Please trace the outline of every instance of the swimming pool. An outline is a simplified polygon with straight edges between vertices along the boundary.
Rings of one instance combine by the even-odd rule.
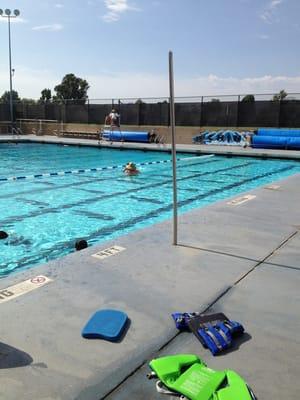
[[[172,166],[170,153],[67,146],[23,143],[24,144],[0,144],[1,159],[0,172],[0,229],[9,233],[8,239],[0,240],[0,276],[54,259],[74,251],[75,240],[79,238],[86,239],[90,245],[125,234],[171,217],[172,213]],[[192,155],[178,154],[183,160],[177,162],[178,200],[178,212],[182,213],[196,207],[200,207],[287,176],[300,172],[300,165],[297,161],[283,160],[264,160],[251,158],[214,156],[206,158],[196,157]],[[128,160],[145,164],[138,166],[142,173],[133,177],[124,176],[122,167]],[[17,176],[23,177],[19,180],[5,180]],[[60,175],[56,174],[62,171],[68,173]]]

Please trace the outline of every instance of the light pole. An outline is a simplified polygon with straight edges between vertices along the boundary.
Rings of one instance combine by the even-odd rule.
[[[12,11],[9,9],[5,9],[4,13],[2,9],[0,9],[0,15],[8,20],[8,27],[9,47],[9,69],[10,89],[10,107],[11,127],[11,132],[13,135],[14,131],[14,122],[13,107],[12,86],[12,78],[13,72],[11,64],[11,36],[10,23],[11,18],[15,18],[19,16],[21,12],[17,9],[14,10],[12,16]]]
[[[177,235],[178,228],[177,205],[177,190],[176,167],[176,149],[175,126],[175,116],[174,93],[174,84],[173,61],[173,52],[169,50],[169,76],[170,98],[170,119],[172,139],[172,160],[173,182],[173,245],[178,245],[177,241],[178,233]]]

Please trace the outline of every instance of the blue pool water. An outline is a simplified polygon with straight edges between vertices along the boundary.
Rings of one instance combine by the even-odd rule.
[[[113,238],[171,217],[172,213],[172,162],[164,162],[172,158],[169,153],[79,147],[39,144],[0,144],[1,163],[0,170],[0,229],[9,233],[9,238],[0,241],[0,276],[54,259],[73,251],[75,240],[79,238],[85,238],[90,245]],[[184,212],[196,207],[200,207],[290,175],[300,172],[300,165],[297,161],[277,160],[263,160],[250,158],[213,156],[208,158],[196,157],[192,155],[178,154],[182,161],[177,162],[178,200],[179,212]],[[129,161],[145,164],[139,167],[142,173],[133,177],[124,176],[121,167],[61,175],[46,176],[38,178],[29,177],[37,174],[90,169],[123,165]],[[30,178],[19,180],[1,180],[23,175]],[[154,164],[158,160],[162,162]]]

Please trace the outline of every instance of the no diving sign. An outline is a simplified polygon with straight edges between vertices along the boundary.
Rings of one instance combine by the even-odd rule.
[[[39,285],[40,285],[46,282],[47,278],[43,276],[39,276],[35,277],[30,280],[32,284],[33,283]]]
[[[52,281],[53,280],[45,276],[40,275],[27,280],[12,286],[5,289],[1,289],[0,292],[0,304],[13,299],[17,297],[27,293]]]

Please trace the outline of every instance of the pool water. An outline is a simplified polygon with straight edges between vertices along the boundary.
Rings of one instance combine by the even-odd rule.
[[[0,241],[0,276],[5,276],[12,272],[43,263],[74,251],[75,239],[84,238],[90,245],[114,238],[132,231],[172,217],[172,166],[170,153],[161,152],[139,151],[24,143],[16,145],[12,144],[0,144],[1,159],[0,174],[0,229],[9,233],[9,238]],[[300,172],[300,163],[288,160],[276,160],[235,157],[230,158],[221,156],[199,157],[178,153],[177,172],[178,208],[179,213],[203,206],[293,174]],[[122,171],[122,165],[129,161],[139,164],[140,174],[135,176],[126,176]],[[1,180],[18,176],[24,176],[29,178],[18,180]],[[105,168],[115,165],[115,169],[88,170],[98,168]],[[70,172],[64,175],[49,175],[62,171]],[[49,176],[33,177],[47,172]],[[81,173],[70,173],[79,169]]]

